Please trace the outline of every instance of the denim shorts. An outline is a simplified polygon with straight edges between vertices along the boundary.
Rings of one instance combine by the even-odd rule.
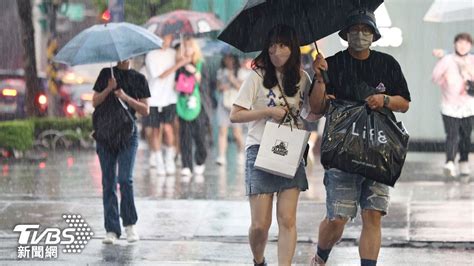
[[[365,178],[361,175],[348,173],[334,168],[332,168],[325,171],[324,180],[323,180],[326,190],[326,197],[327,219],[335,219],[336,217],[347,218],[355,218],[357,214],[358,205],[360,205],[361,210],[375,210],[380,211],[384,215],[387,213],[389,204],[389,188],[387,185]]]
[[[283,191],[283,190],[297,187],[300,191],[304,191],[308,189],[308,185],[304,165],[302,162],[296,172],[295,177],[291,179],[276,175],[260,170],[254,167],[255,161],[258,153],[259,145],[253,145],[246,149],[246,165],[245,172],[246,194],[247,196],[251,195],[271,193]]]

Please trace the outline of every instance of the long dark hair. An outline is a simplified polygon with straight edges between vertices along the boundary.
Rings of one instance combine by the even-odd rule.
[[[271,45],[280,43],[290,48],[291,53],[290,57],[283,67],[283,89],[286,96],[293,97],[299,89],[296,86],[300,80],[301,76],[300,72],[301,62],[301,56],[298,38],[295,31],[292,27],[285,25],[277,25],[269,32],[262,51],[254,60],[252,63],[252,69],[256,70],[259,69],[263,70],[264,77],[263,78],[263,83],[264,87],[269,89],[275,87],[278,81],[276,75],[276,70],[270,59],[269,51],[268,51]]]
[[[221,64],[220,65],[221,69],[225,69],[226,68],[225,61],[226,58],[229,57],[232,59],[233,63],[233,68],[234,66],[233,72],[234,70],[234,75],[237,76],[240,66],[239,59],[237,56],[237,55],[230,53],[226,53],[228,54],[224,54],[221,60]]]

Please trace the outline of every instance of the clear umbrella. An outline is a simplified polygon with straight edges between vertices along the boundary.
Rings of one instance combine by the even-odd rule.
[[[161,48],[162,41],[159,37],[142,27],[124,22],[119,23],[112,23],[96,25],[84,30],[68,42],[58,53],[54,59],[55,61],[73,66],[76,65],[106,62],[113,62],[122,61],[145,53],[152,50]]]
[[[474,20],[474,0],[435,0],[425,15],[423,20],[429,22],[448,22],[459,21]]]
[[[77,65],[107,62],[113,62],[122,61],[148,52],[149,51],[161,48],[162,44],[162,40],[156,35],[142,27],[124,22],[119,23],[112,23],[96,25],[86,29],[69,41],[58,53],[54,58],[54,61],[72,66]],[[114,76],[113,71],[111,66],[112,77]],[[121,102],[124,107],[126,106]]]

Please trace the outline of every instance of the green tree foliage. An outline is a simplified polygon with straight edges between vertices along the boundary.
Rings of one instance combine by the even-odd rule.
[[[129,0],[125,0],[125,21],[140,25],[145,23],[148,19],[154,16],[158,15],[178,9],[189,9],[191,6],[191,0]],[[106,10],[108,1],[106,0],[92,0],[97,8],[98,12],[102,12]]]

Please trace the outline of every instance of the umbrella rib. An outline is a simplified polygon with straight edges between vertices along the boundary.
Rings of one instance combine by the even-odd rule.
[[[93,26],[85,30],[71,40],[60,50],[58,54],[53,60],[73,66],[83,64],[90,64],[104,62],[117,62],[125,60],[153,49],[157,49],[161,47],[162,40],[145,29],[128,23],[121,24],[117,23],[111,23],[110,26],[98,25]]]
[[[113,45],[117,55],[119,56],[117,57],[121,60],[118,61],[122,61],[122,57],[121,59],[120,54],[118,50],[118,46],[117,45]],[[107,32],[112,40],[113,42],[111,43],[115,43],[115,41],[111,31],[109,29]]]
[[[72,63],[73,61],[72,65],[77,65],[74,62],[76,62],[77,58],[77,57],[80,53],[80,49],[76,49],[75,53],[71,57],[71,61]],[[80,43],[82,44],[77,46],[81,46],[83,45],[88,41],[90,36],[89,36],[86,34],[84,34],[84,38],[82,43]]]

